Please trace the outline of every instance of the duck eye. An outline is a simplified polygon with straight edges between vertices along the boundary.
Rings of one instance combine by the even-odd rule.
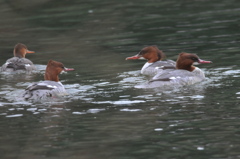
[[[147,53],[149,51],[143,50],[142,49],[139,53],[139,55],[143,55]]]
[[[194,61],[198,61],[198,59],[194,57],[192,57],[190,58]]]

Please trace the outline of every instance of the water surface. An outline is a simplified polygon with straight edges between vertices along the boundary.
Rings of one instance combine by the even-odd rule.
[[[1,158],[50,158],[66,158],[70,159],[83,158],[89,159],[96,158],[143,159],[204,158],[213,158],[220,159],[239,158],[239,110],[240,86],[238,81],[240,70],[238,64],[240,60],[239,33],[239,19],[240,3],[236,0],[221,1],[209,0],[190,0],[148,1],[136,0],[119,2],[94,0],[88,1],[81,1],[77,0],[60,2],[56,0],[30,1],[22,0],[16,1],[0,1],[0,18],[1,22],[0,31],[1,47],[0,45],[1,64],[11,57],[14,45],[19,42],[26,44],[29,49],[37,53],[26,56],[37,65],[39,71],[32,74],[0,74],[0,150]],[[196,85],[177,88],[172,90],[152,89],[135,89],[135,85],[145,82],[147,78],[140,75],[140,69],[146,61],[125,61],[126,57],[136,54],[144,47],[149,45],[156,45],[167,54],[168,59],[176,60],[178,53],[182,52],[197,53],[201,59],[212,60],[213,64],[199,65],[204,71],[207,77],[205,81]],[[21,99],[21,94],[27,86],[33,82],[43,80],[44,70],[49,59],[61,61],[67,67],[75,68],[75,72],[61,73],[60,78],[70,95],[60,100],[45,102],[33,103]]]

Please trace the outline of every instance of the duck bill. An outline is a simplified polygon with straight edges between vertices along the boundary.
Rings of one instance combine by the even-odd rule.
[[[128,57],[127,56],[126,60],[130,60],[139,59],[141,57],[138,55],[134,55],[136,56]]]
[[[66,71],[74,71],[74,69],[72,68],[66,68],[65,66],[64,71],[68,72]]]
[[[141,59],[142,56],[139,56],[137,53],[137,55],[125,58],[127,59],[125,60],[130,60]]]
[[[36,53],[33,51],[27,50],[26,53]]]
[[[211,61],[207,61],[199,59],[198,63],[213,63]]]

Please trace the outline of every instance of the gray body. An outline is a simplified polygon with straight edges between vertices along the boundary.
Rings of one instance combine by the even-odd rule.
[[[24,70],[28,72],[36,70],[36,67],[34,65],[29,59],[16,57],[11,57],[13,58],[8,59],[5,64],[2,65],[1,70],[1,71],[5,71],[10,72],[20,70]]]
[[[23,95],[23,98],[27,100],[40,100],[48,98],[53,98],[63,96],[68,94],[65,89],[61,82],[49,81],[45,80],[47,81],[43,81],[36,83],[35,83],[27,87]]]

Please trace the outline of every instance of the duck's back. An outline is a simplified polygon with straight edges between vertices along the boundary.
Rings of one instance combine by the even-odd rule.
[[[205,76],[202,70],[196,67],[196,69],[195,70],[191,72],[186,70],[177,70],[167,71],[167,70],[157,74],[150,81],[143,85],[135,86],[138,88],[151,88],[160,87],[162,88],[171,86],[176,87],[174,86],[190,85],[200,82],[205,79]]]
[[[143,67],[141,71],[142,74],[145,75],[152,76],[152,77],[159,73],[163,72],[165,70],[174,70],[176,65],[176,62],[175,62],[171,60],[166,60],[168,61],[157,61],[153,63],[146,63]]]
[[[32,71],[36,70],[36,68],[32,62],[31,60],[30,62],[30,60],[26,58],[13,57],[9,59],[8,59],[5,64],[2,65],[1,70],[1,71],[5,71],[10,72],[20,70],[28,71]]]
[[[67,93],[64,87],[61,82],[49,81],[40,81],[42,82],[35,83],[27,87],[23,95],[23,98],[27,100],[41,100],[49,97],[53,98],[61,96],[67,95]]]

